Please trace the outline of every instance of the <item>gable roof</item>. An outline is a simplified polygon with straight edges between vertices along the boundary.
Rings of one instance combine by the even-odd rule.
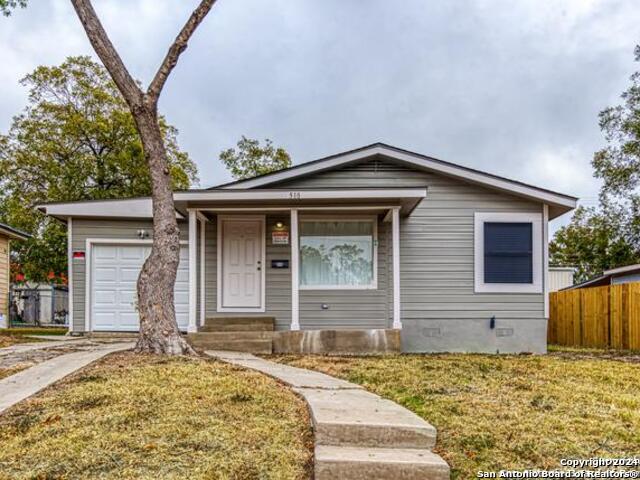
[[[17,229],[6,224],[0,223],[0,234],[8,237],[12,239],[25,240],[31,238],[31,235],[21,231]]]
[[[522,197],[548,204],[550,208],[550,218],[554,218],[575,208],[578,198],[503,177],[462,166],[417,153],[395,147],[382,143],[375,143],[360,148],[340,153],[271,173],[247,179],[219,185],[212,189],[242,189],[263,188],[267,186],[359,162],[371,157],[382,156],[397,162],[405,164],[414,168],[435,172],[450,177],[510,193]]]

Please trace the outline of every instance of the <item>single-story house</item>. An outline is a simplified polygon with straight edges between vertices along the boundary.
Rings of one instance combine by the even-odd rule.
[[[634,264],[603,271],[602,275],[596,277],[572,286],[562,289],[565,290],[569,290],[586,288],[610,285],[625,284],[635,282],[640,282],[640,264]]]
[[[545,352],[548,309],[548,222],[576,207],[577,198],[378,143],[263,175],[206,189],[178,191],[174,194],[176,213],[182,233],[182,253],[174,297],[179,327],[195,338],[227,319],[272,318],[278,350],[322,351],[322,342],[343,346],[358,336],[378,348],[401,347],[404,352],[451,351]],[[152,230],[150,198],[46,204],[38,208],[68,224],[71,328],[74,333],[135,331],[138,327],[135,286],[140,267],[150,250]]]
[[[6,327],[8,322],[8,306],[10,279],[10,240],[25,240],[31,237],[27,234],[6,224],[0,223],[0,328]]]

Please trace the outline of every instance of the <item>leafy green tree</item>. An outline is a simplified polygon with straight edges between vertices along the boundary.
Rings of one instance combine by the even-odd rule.
[[[291,166],[291,159],[288,153],[281,147],[275,148],[271,140],[265,139],[264,146],[261,146],[259,141],[242,136],[241,140],[237,142],[237,149],[230,148],[221,152],[220,159],[225,165],[233,177],[237,180],[245,179],[277,171]]]
[[[135,197],[151,195],[151,181],[136,125],[127,105],[104,68],[87,57],[69,57],[61,66],[39,67],[21,81],[29,90],[29,102],[24,112],[14,118],[8,134],[0,137],[0,219],[35,236],[29,241],[12,243],[14,259],[28,280],[45,281],[51,271],[58,275],[66,273],[66,239],[63,225],[34,211],[35,206],[44,202]],[[177,144],[177,130],[160,117],[159,121],[167,149],[173,189],[185,189],[198,179],[196,166]]]
[[[622,95],[623,104],[605,109],[600,115],[600,126],[609,145],[595,154],[592,164],[594,168],[596,177],[603,180],[603,184],[600,194],[602,204],[616,205],[623,215],[622,222],[623,230],[622,234],[626,240],[636,252],[640,252],[640,70],[631,75],[631,85]],[[640,45],[635,48],[635,61],[640,63]]]
[[[600,113],[599,122],[608,146],[595,153],[592,163],[595,176],[603,181],[598,208],[578,208],[570,224],[557,232],[550,246],[551,262],[558,264],[575,265],[578,269],[578,280],[601,274],[603,270],[640,262],[640,70],[631,76],[631,85],[621,96],[623,104],[607,108]],[[635,60],[640,62],[640,46],[635,47]]]
[[[638,260],[637,253],[623,236],[621,226],[623,214],[610,208],[602,209],[579,207],[575,212],[570,224],[557,231],[549,247],[551,263],[555,265],[568,265],[576,267],[575,281],[580,282],[601,274],[604,270],[634,263]]]

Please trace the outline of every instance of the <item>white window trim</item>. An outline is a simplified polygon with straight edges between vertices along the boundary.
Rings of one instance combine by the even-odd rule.
[[[91,297],[92,293],[91,280],[92,256],[92,249],[93,245],[114,245],[118,246],[129,245],[141,245],[148,246],[153,244],[153,239],[100,238],[87,238],[85,241],[85,325],[85,332],[91,332],[93,327],[93,322],[91,316]],[[190,242],[181,240],[179,242],[180,246],[188,246]]]
[[[324,221],[328,222],[343,221],[372,222],[373,226],[373,272],[372,283],[368,285],[302,285],[299,281],[299,289],[307,291],[322,290],[377,290],[378,286],[378,219],[377,215],[335,215],[331,216],[305,215],[300,215],[299,224],[308,221]],[[300,257],[300,266],[303,260]],[[300,243],[298,240],[298,248]]]
[[[221,313],[266,313],[266,307],[266,215],[217,215],[217,243],[216,247],[217,263],[217,291],[216,312]],[[261,249],[261,307],[222,307],[223,291],[222,253],[223,248],[222,229],[222,222],[225,220],[255,220],[261,222],[261,238],[262,242]]]
[[[474,217],[474,284],[476,293],[543,293],[543,256],[542,213],[516,213],[494,212],[476,212]],[[496,283],[484,283],[484,226],[486,222],[509,223],[532,223],[532,266],[533,282],[528,284]]]

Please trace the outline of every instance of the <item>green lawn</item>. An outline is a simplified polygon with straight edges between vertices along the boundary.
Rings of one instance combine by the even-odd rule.
[[[630,355],[620,356],[621,361],[602,358],[607,352],[556,349],[550,356],[510,356],[447,354],[429,355],[402,355],[383,357],[302,357],[290,356],[274,357],[279,361],[300,367],[318,370],[362,385],[369,390],[395,401],[413,411],[434,425],[438,431],[437,452],[452,466],[452,479],[474,479],[478,470],[537,468],[557,468],[561,458],[618,457],[637,455],[640,451],[640,364],[629,361]]]
[[[65,479],[70,478],[131,479],[255,479],[292,480],[309,478],[313,443],[307,410],[304,402],[289,390],[269,377],[215,361],[193,358],[171,358],[124,353],[107,357],[99,363],[15,407],[0,417],[0,479]]]

